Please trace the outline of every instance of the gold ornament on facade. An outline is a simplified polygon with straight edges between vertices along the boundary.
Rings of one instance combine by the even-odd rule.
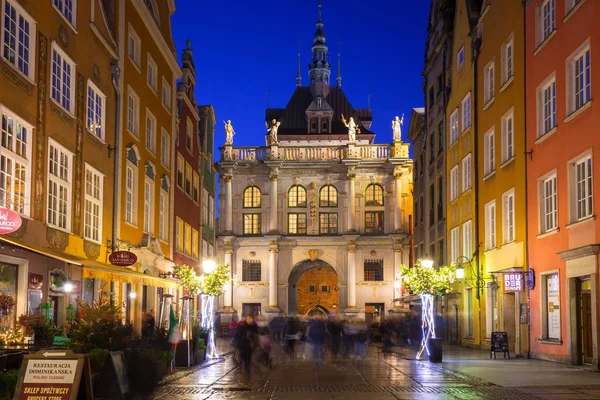
[[[249,251],[249,257],[253,258],[254,257],[256,256],[256,252],[255,251],[251,251],[250,253]]]
[[[309,256],[310,261],[314,261],[317,259],[318,255],[318,250],[314,249],[311,249],[307,251],[307,255]]]

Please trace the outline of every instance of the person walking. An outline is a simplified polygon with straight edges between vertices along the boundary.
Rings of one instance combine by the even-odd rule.
[[[320,316],[313,316],[308,323],[308,341],[312,347],[312,357],[315,362],[320,363],[323,361],[324,345],[326,330],[325,324],[323,320]]]
[[[285,351],[288,356],[294,358],[294,349],[297,338],[297,333],[298,335],[299,328],[295,321],[293,317],[288,317],[284,324],[283,333],[284,338],[285,342]]]
[[[331,316],[327,324],[327,330],[329,334],[330,338],[330,344],[332,356],[337,357],[339,353],[342,337],[342,328],[340,323],[336,316]]]
[[[252,315],[247,315],[243,324],[240,329],[239,336],[239,342],[240,356],[243,368],[245,372],[249,373],[251,367],[252,355],[258,344],[258,327]]]

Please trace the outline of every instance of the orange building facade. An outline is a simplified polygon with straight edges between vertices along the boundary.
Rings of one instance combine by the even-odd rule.
[[[592,100],[598,88],[592,80],[600,74],[598,66],[600,30],[594,23],[594,16],[600,15],[600,1],[544,0],[529,3],[526,7],[526,118],[528,162],[527,168],[528,234],[530,266],[535,275],[535,287],[531,292],[530,334],[531,356],[574,364],[591,363],[597,371],[599,366],[600,338],[599,322],[600,310],[598,263],[600,224],[596,219],[595,211],[600,205],[599,198],[596,194],[600,173],[596,159],[600,137],[594,132],[600,124],[600,112]]]

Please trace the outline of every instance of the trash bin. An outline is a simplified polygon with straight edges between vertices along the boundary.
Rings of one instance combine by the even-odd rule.
[[[429,341],[429,349],[430,353],[429,357],[429,361],[433,363],[438,363],[442,362],[443,346],[442,348],[443,340],[444,339],[438,338],[431,338]]]

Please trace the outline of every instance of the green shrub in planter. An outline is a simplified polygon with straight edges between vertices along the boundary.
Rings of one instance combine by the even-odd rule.
[[[153,348],[141,348],[132,351],[129,358],[127,367],[132,390],[136,392],[146,393],[152,391],[158,384],[161,379],[166,375],[168,365],[172,359],[172,355],[170,352]]]
[[[19,371],[20,370],[14,369],[6,370],[0,371],[0,399],[12,399],[16,387]]]
[[[88,355],[92,374],[102,373],[103,368],[105,363],[109,355],[109,350],[105,349],[96,348],[89,351]]]

